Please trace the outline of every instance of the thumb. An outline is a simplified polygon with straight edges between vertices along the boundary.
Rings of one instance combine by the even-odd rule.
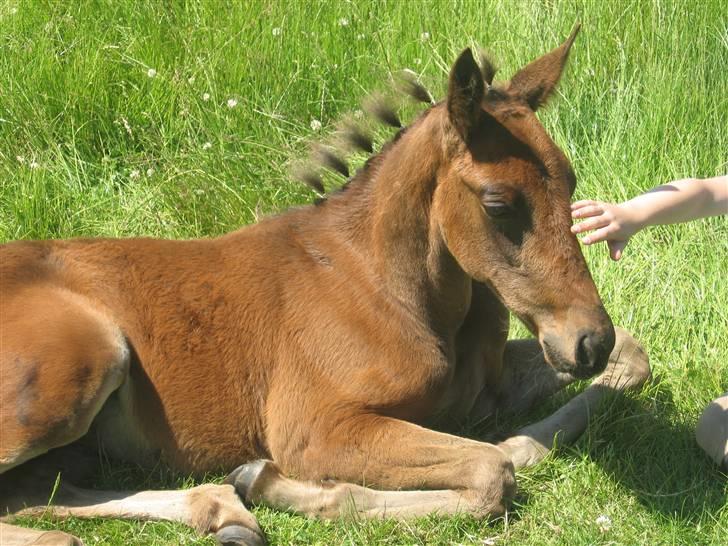
[[[619,261],[622,257],[623,251],[627,245],[628,239],[624,240],[618,240],[608,241],[608,245],[611,258],[615,261]]]

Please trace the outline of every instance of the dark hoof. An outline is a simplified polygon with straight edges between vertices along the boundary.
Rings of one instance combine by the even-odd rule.
[[[263,536],[245,527],[237,525],[231,525],[223,528],[215,534],[215,538],[218,544],[222,546],[264,546],[268,543]]]
[[[224,483],[234,485],[237,494],[247,503],[256,501],[255,487],[261,476],[267,471],[277,473],[273,462],[268,460],[259,460],[254,462],[242,465],[238,467],[226,477]]]

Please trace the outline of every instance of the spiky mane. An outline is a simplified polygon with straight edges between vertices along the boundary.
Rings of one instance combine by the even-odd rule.
[[[294,177],[312,187],[319,195],[316,204],[325,203],[325,190],[320,170],[326,169],[346,179],[335,193],[344,191],[353,184],[369,179],[374,168],[409,129],[418,124],[427,114],[435,104],[431,94],[419,80],[416,74],[410,70],[404,70],[394,76],[392,89],[397,91],[400,97],[404,95],[429,106],[408,126],[403,125],[397,112],[397,107],[402,101],[392,94],[376,93],[369,96],[363,101],[363,109],[376,122],[399,129],[394,135],[378,152],[374,152],[374,138],[364,122],[348,118],[341,122],[331,141],[327,143],[318,142],[313,144],[308,162],[295,166]],[[351,151],[363,152],[371,155],[353,176],[349,176],[349,168],[344,156]]]

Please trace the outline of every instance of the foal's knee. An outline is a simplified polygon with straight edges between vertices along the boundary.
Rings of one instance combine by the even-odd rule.
[[[517,489],[516,484],[514,465],[502,450],[493,446],[479,456],[472,473],[472,483],[467,493],[472,506],[472,513],[479,517],[499,516],[503,514],[514,497]]]

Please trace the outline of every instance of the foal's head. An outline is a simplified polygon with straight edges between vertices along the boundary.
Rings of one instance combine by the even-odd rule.
[[[614,329],[597,292],[576,239],[570,232],[570,197],[577,181],[568,160],[547,134],[534,114],[553,91],[559,79],[575,36],[575,31],[563,45],[525,67],[503,86],[493,86],[491,82],[494,70],[486,63],[481,71],[468,48],[462,53],[451,70],[447,100],[442,107],[446,158],[438,172],[432,211],[433,217],[450,252],[469,276],[490,286],[502,300],[539,338],[548,361],[556,368],[585,378],[603,370],[614,344]]]

